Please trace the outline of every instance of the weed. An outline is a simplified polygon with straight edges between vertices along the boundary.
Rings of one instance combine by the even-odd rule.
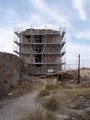
[[[47,110],[56,111],[59,109],[59,102],[57,98],[52,97],[50,98],[43,104],[44,106]]]
[[[47,112],[41,109],[37,109],[33,111],[28,115],[28,116],[21,120],[58,120],[57,116],[55,116],[57,115],[50,112]]]
[[[43,97],[51,94],[50,93],[48,90],[41,90],[38,95],[38,96]]]
[[[86,96],[90,95],[90,88],[76,88],[72,89],[68,89],[62,90],[68,94],[70,94],[74,97],[82,96]]]
[[[54,90],[59,88],[57,85],[53,84],[47,84],[46,87],[47,90]]]
[[[58,118],[55,113],[53,113],[49,111],[47,111],[46,114],[46,119],[44,120],[58,120]]]

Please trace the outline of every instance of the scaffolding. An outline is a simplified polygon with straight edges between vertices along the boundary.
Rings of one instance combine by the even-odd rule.
[[[27,64],[29,69],[29,75],[39,75],[54,74],[61,70],[62,70],[63,67],[61,66],[65,66],[66,62],[65,57],[66,50],[65,49],[66,38],[65,36],[66,30],[65,26],[61,26],[60,29],[60,30],[44,29],[35,29],[33,28],[27,29],[24,31],[19,31],[17,27],[14,32],[16,36],[14,40],[14,42],[17,46],[17,49],[14,49],[14,52],[24,59],[25,64]]]

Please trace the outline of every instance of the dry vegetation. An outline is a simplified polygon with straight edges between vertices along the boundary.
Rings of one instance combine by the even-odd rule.
[[[42,97],[50,95],[50,92],[48,90],[44,89],[40,91],[38,95],[40,97]]]
[[[55,117],[59,115],[57,114],[61,115],[59,114],[63,115],[61,114],[65,115],[67,112],[67,116],[69,117],[74,116],[75,118],[76,112],[75,115],[70,111],[69,112],[70,108],[71,110],[70,105],[75,102],[76,99],[83,96],[84,97],[89,96],[90,98],[90,87],[86,87],[85,85],[85,87],[81,85],[82,86],[78,85],[80,86],[77,85],[73,87],[74,86],[69,86],[63,83],[62,83],[58,85],[56,83],[54,84],[50,82],[52,81],[48,82],[45,86],[45,89],[41,90],[38,95],[37,98],[38,101],[41,105],[42,103],[42,108],[46,109],[44,111],[43,113],[43,111],[41,112],[37,111],[39,112],[35,114],[36,113],[32,113],[32,116],[30,112],[30,115],[26,118],[29,118],[29,119],[23,119],[26,120],[56,120],[61,118],[59,118]],[[82,118],[86,117],[84,116],[80,117]],[[52,112],[56,114],[54,114],[50,113]],[[45,112],[45,111],[49,111],[50,112]],[[29,117],[30,116],[31,116],[30,119]],[[72,118],[69,119],[72,120]],[[39,117],[40,114],[40,119]],[[82,120],[81,118],[80,120]],[[81,116],[81,113],[80,114]]]
[[[40,89],[44,84],[41,80],[38,80],[37,83],[33,83],[27,82],[19,84],[15,86],[11,86],[11,89],[9,93],[8,94],[9,99],[10,98],[17,97],[26,93],[30,92],[34,90]]]
[[[21,120],[58,120],[57,116],[56,115],[56,114],[48,111],[46,112],[45,110],[41,109],[35,109],[37,110],[33,110],[28,116]]]
[[[69,102],[72,102],[73,101],[77,98],[81,96],[86,97],[86,96],[90,96],[90,88],[75,88],[73,89],[63,89],[64,94],[67,94]]]
[[[43,103],[43,106],[48,110],[53,111],[57,111],[59,108],[59,103],[58,99],[54,97],[50,97],[48,100]]]
[[[49,83],[51,84],[46,84],[46,87],[44,87],[48,90],[54,90],[59,88],[60,87],[56,84],[55,84]]]

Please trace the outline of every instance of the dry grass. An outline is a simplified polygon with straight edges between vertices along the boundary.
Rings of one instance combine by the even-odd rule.
[[[68,89],[73,89],[73,87],[72,86],[68,86],[67,84],[63,82],[64,83],[60,82],[62,83],[59,83],[59,85],[61,88]]]
[[[50,97],[47,101],[43,103],[43,106],[48,110],[53,111],[57,111],[59,108],[59,103],[58,99],[54,97]]]
[[[32,111],[28,116],[21,120],[43,120],[43,119],[45,116],[45,114],[43,110],[39,109]]]
[[[59,91],[56,90],[52,91],[52,94],[57,94],[58,92]]]
[[[46,87],[44,87],[48,90],[54,90],[59,88],[60,87],[56,84],[54,84],[50,83],[52,84],[46,84]]]
[[[90,82],[87,82],[85,83],[80,84],[76,87],[79,88],[90,88]]]
[[[44,84],[41,80],[38,80],[37,83],[33,84],[29,82],[22,83],[15,86],[11,86],[11,91],[10,90],[9,95],[10,93],[13,95],[11,96],[7,96],[11,98],[20,96],[26,93],[30,92],[34,90],[36,90],[42,87]]]
[[[63,95],[60,95],[59,97],[59,101],[60,105],[64,105],[64,106],[68,107],[71,102],[72,104],[72,102],[76,100],[74,99],[77,99],[79,97],[84,96],[82,97],[90,96],[90,88],[74,88],[72,89],[62,89]],[[60,90],[60,92],[61,92],[61,91]]]
[[[19,84],[15,86],[11,86],[11,90],[10,90],[9,94],[11,94],[13,95],[9,96],[10,98],[17,97],[26,93],[29,92],[35,88],[30,84],[32,83],[21,83],[23,84]]]
[[[46,119],[44,120],[58,120],[58,118],[55,113],[54,113],[47,111],[46,114]]]
[[[80,96],[90,96],[90,88],[74,88],[72,89],[64,89],[63,91],[68,94],[72,95],[74,98]]]
[[[37,109],[33,111],[28,115],[28,116],[22,119],[23,120],[58,120],[57,116],[56,115],[56,114],[49,112],[47,112],[41,109]]]
[[[77,98],[82,96],[85,97],[90,96],[90,88],[76,88],[70,89],[72,88],[68,89],[70,88],[65,89],[67,88],[61,88],[63,89],[58,89],[58,92],[55,92],[55,95],[53,94],[55,97],[56,99],[57,97],[57,102],[58,102],[60,103],[56,103],[60,105],[60,108],[64,107],[68,107],[74,100],[75,102],[75,98],[76,100]],[[47,102],[47,107],[48,107],[51,102],[49,102],[48,104]],[[52,91],[52,93],[53,93],[53,92]]]
[[[45,89],[46,90],[41,90],[38,95],[39,97],[43,97],[51,94],[50,93],[49,91]]]

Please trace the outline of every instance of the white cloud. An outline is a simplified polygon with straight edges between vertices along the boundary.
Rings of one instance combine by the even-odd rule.
[[[84,30],[84,31],[76,33],[75,36],[80,39],[89,40],[90,40],[90,30]]]
[[[11,28],[0,28],[0,51],[9,52],[9,53],[13,53],[13,29]]]
[[[2,6],[0,6],[0,13],[3,19],[3,22],[8,22],[8,24],[14,23],[12,22],[17,19],[16,14],[16,13],[15,9],[11,6],[6,5],[8,6],[6,8]],[[1,22],[2,22],[2,21],[1,20]]]
[[[80,19],[84,21],[86,21],[87,17],[84,7],[85,7],[85,4],[86,0],[73,0],[73,7],[78,11]]]
[[[90,47],[86,45],[83,45],[70,43],[68,44],[67,44],[66,48],[67,52],[66,55],[67,59],[66,57],[67,62],[67,66],[69,63],[70,67],[72,67],[76,68],[76,64],[78,63],[78,54],[82,55],[81,56],[81,67],[90,67],[90,61],[89,63],[90,59],[90,55],[89,57],[90,51]]]
[[[9,4],[8,6],[8,4],[5,6],[1,6],[0,4],[0,13],[2,17],[2,19],[0,25],[1,26],[0,29],[0,51],[6,52],[13,53],[13,41],[14,27],[14,21],[16,21],[17,17],[16,16],[16,12],[14,8]]]
[[[38,28],[43,28],[44,26],[44,18],[43,20],[39,14],[33,14],[30,16],[31,20],[30,18],[31,26],[35,28],[35,27]]]
[[[60,9],[58,9],[52,6],[53,5],[49,5],[44,1],[46,0],[30,0],[35,7],[41,12],[44,14],[49,16],[50,17],[46,18],[46,21],[50,19],[51,20],[55,20],[56,21],[56,25],[59,25],[59,27],[61,23],[66,23],[66,24],[68,27],[69,29],[70,25],[70,24],[68,20],[64,15],[64,13],[63,15],[60,11]],[[49,24],[49,21],[48,22]]]
[[[28,18],[29,22],[22,21],[23,29],[24,30],[28,28],[32,28],[30,27],[35,28],[45,28],[46,25],[46,21],[38,14],[36,14],[34,13],[30,15],[30,18]],[[48,24],[48,27],[50,27],[50,24]],[[20,24],[19,26],[21,26]],[[52,28],[52,27],[51,26],[51,28]]]
[[[30,20],[31,24],[30,28],[32,25],[32,27],[37,28],[45,28],[50,29],[48,28],[57,29],[61,29],[59,27],[57,28],[58,27],[54,24],[53,24],[49,21],[47,19],[47,22],[45,18],[44,20],[39,14],[32,14],[30,18],[32,18]],[[29,27],[28,25],[27,28]]]
[[[11,6],[7,6],[5,10],[5,7],[1,6],[0,7],[0,12],[5,14],[8,15],[15,15],[17,13],[15,11]]]

